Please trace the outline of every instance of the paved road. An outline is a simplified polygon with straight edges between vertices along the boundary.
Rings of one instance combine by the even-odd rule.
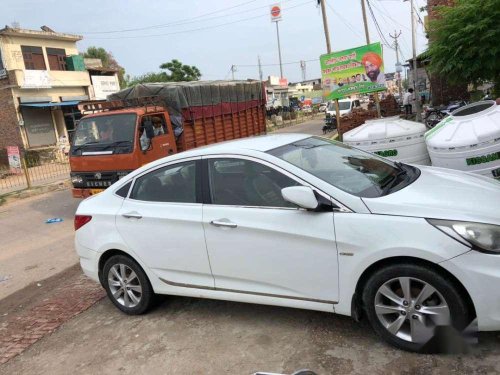
[[[80,200],[72,198],[70,190],[63,190],[21,200],[17,200],[4,205],[0,206],[0,237],[1,241],[0,262],[0,299],[23,288],[29,284],[49,277],[77,263],[78,259],[74,249],[73,241],[74,237],[73,224],[74,213]],[[45,224],[45,220],[56,217],[63,218],[63,223]]]
[[[275,131],[277,133],[304,133],[314,135],[323,135],[322,128],[324,124],[324,119],[323,115],[318,115],[315,119],[307,121],[303,123],[280,129]],[[328,134],[333,135],[333,132]]]

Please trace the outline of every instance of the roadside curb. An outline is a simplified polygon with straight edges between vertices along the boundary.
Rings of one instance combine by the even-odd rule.
[[[0,206],[10,201],[19,199],[23,199],[47,193],[52,191],[65,190],[71,188],[71,184],[70,180],[64,180],[58,181],[50,184],[33,187],[30,189],[26,189],[0,195]]]

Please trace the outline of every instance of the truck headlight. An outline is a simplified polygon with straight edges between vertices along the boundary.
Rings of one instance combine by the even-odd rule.
[[[83,179],[82,176],[77,175],[73,175],[72,177],[71,175],[71,181],[74,185],[77,184],[81,184],[83,183]]]
[[[428,222],[445,233],[456,239],[458,241],[472,247],[472,249],[493,254],[500,254],[500,226],[496,225],[470,222],[455,221],[432,219],[427,219]]]

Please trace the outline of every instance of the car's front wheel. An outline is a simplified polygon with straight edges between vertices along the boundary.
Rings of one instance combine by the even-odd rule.
[[[103,285],[106,290],[108,296],[115,306],[125,313],[131,315],[136,315],[144,313],[152,306],[154,298],[154,293],[146,274],[136,262],[130,258],[123,255],[116,255],[109,258],[106,262],[103,268]]]
[[[470,313],[466,301],[460,294],[452,281],[431,269],[419,265],[409,264],[398,264],[385,267],[372,274],[366,284],[362,294],[363,304],[369,320],[375,332],[392,345],[404,350],[420,352],[434,351],[436,341],[441,340],[439,332],[444,332],[451,328],[456,332],[461,332],[470,321]]]

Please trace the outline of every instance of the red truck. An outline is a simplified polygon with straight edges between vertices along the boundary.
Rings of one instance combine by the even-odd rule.
[[[88,113],[80,120],[73,137],[70,152],[71,179],[73,186],[73,197],[86,197],[100,192],[130,172],[151,161],[189,149],[222,141],[263,134],[266,132],[265,108],[266,98],[263,83],[259,81],[211,81],[137,85],[111,95],[106,102],[81,102],[79,107],[83,114]]]

